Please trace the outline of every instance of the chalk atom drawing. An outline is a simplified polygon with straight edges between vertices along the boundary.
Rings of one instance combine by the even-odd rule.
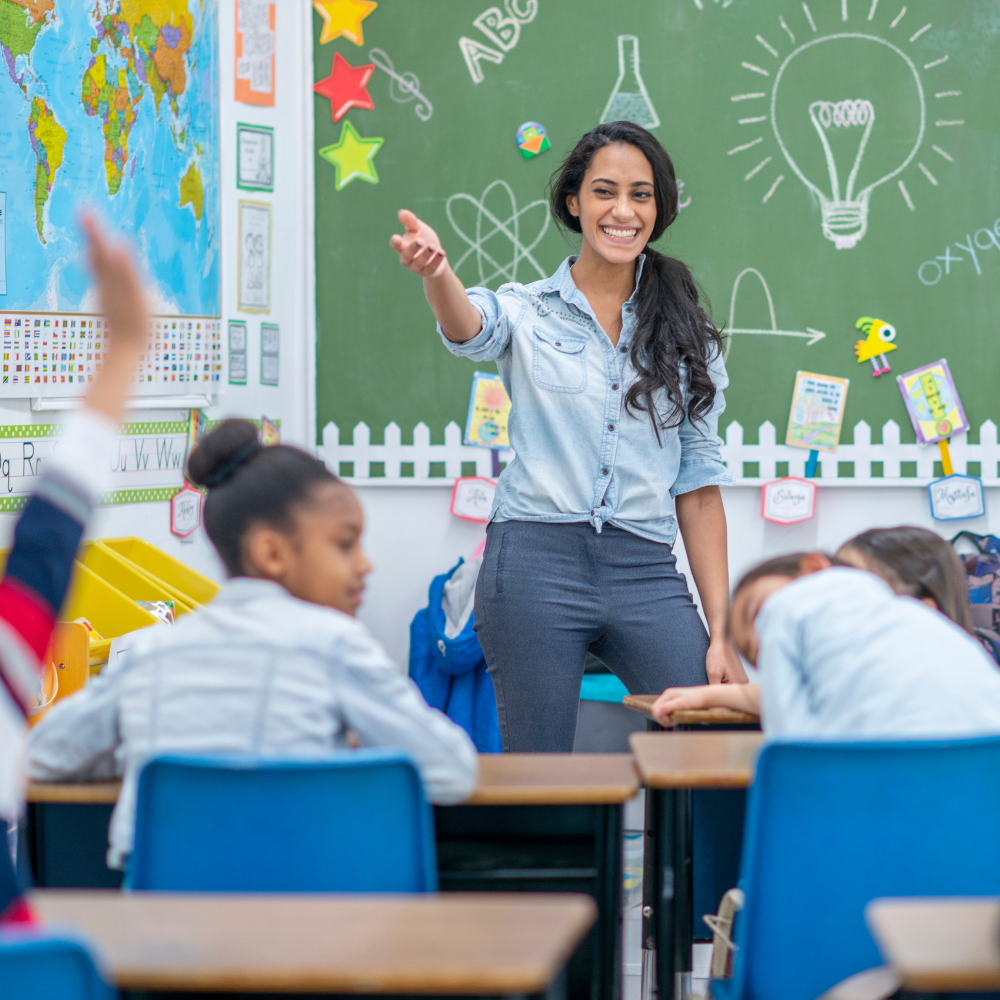
[[[496,180],[487,187],[479,199],[465,193],[458,193],[449,197],[446,203],[446,212],[452,228],[468,247],[452,267],[457,271],[470,256],[475,255],[481,284],[486,285],[498,278],[508,281],[516,281],[519,268],[524,262],[534,269],[540,278],[547,277],[546,273],[532,255],[532,251],[542,240],[549,226],[550,218],[546,199],[538,199],[519,209],[512,189],[505,180]],[[471,205],[476,211],[474,236],[468,235],[456,217],[456,206],[464,203]],[[527,243],[522,237],[522,218],[528,216],[538,222],[537,234]],[[506,194],[509,208],[496,213],[489,205],[494,191],[501,197]],[[502,218],[505,210],[508,216]]]
[[[639,39],[632,35],[618,35],[618,48],[619,75],[600,119],[601,123],[624,120],[631,121],[648,129],[659,127],[660,120],[650,99],[640,72]]]
[[[804,331],[779,330],[777,326],[773,299],[766,281],[760,271],[749,266],[738,274],[733,285],[728,323],[724,332],[727,340],[723,359],[727,358],[732,344],[732,335],[763,335],[788,337],[805,339],[808,347],[825,338],[826,334],[819,330],[807,327]],[[741,282],[747,274],[752,274],[758,279],[765,294],[768,306],[770,321],[770,328],[753,328],[736,326],[736,303]]]

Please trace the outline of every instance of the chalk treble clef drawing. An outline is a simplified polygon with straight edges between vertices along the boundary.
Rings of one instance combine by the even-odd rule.
[[[397,103],[407,103],[416,98],[415,112],[422,121],[428,121],[433,113],[433,104],[420,92],[420,81],[413,72],[397,73],[390,58],[382,49],[374,48],[369,51],[368,56],[371,61],[391,78],[390,87],[390,98]]]
[[[453,265],[456,272],[469,256],[476,255],[480,281],[483,286],[501,276],[506,281],[516,281],[520,261],[527,261],[543,279],[547,275],[530,252],[543,240],[550,221],[547,199],[538,199],[518,210],[514,192],[505,180],[496,180],[487,187],[479,199],[465,193],[458,193],[449,197],[446,203],[446,210],[449,221],[456,234],[468,245],[468,249]],[[466,234],[455,218],[453,208],[456,203],[465,201],[476,208],[475,238]],[[540,229],[532,241],[526,244],[521,241],[521,217],[541,207],[543,215]],[[513,251],[513,258],[508,263],[500,263],[495,256],[485,249],[485,244],[496,237],[504,238],[510,241]],[[496,188],[507,194],[511,213],[503,221],[486,206],[489,196]],[[493,227],[487,230],[484,219]],[[489,273],[484,264],[493,269]]]
[[[732,335],[737,334],[766,335],[800,338],[806,339],[809,347],[827,336],[824,332],[808,327],[803,331],[778,330],[773,300],[768,286],[761,272],[749,266],[739,273],[733,285],[728,323],[724,333],[726,340],[724,359],[727,358],[732,344]],[[741,281],[747,274],[753,274],[760,282],[766,297],[770,319],[770,328],[755,328],[739,327],[735,325],[735,316],[737,296]]]

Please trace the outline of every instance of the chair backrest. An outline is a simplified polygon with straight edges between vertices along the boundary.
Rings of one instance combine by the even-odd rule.
[[[859,742],[774,742],[763,746],[749,795],[741,871],[747,906],[738,919],[733,994],[747,1000],[813,1000],[842,979],[883,962],[864,921],[864,905],[877,896],[1000,894],[1000,736],[960,740]]]
[[[321,892],[425,892],[437,890],[436,855],[433,820],[416,767],[404,753],[394,750],[368,749],[334,753],[320,758],[294,759],[224,756],[220,757],[160,756],[149,761],[139,775],[134,850],[129,860],[126,884],[132,888],[176,891]]]
[[[88,951],[78,941],[18,930],[0,931],[0,995],[6,1000],[111,1000],[114,995],[99,973]]]

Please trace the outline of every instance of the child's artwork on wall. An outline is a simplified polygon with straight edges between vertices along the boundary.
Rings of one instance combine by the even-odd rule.
[[[247,381],[247,325],[245,321],[229,320],[229,361],[228,368],[230,384],[239,385],[245,385]]]
[[[274,181],[274,129],[267,127],[237,123],[237,188],[249,190],[273,191]]]
[[[235,101],[260,106],[273,107],[275,102],[275,30],[276,4],[271,0],[237,0],[235,5],[236,17],[235,56]]]
[[[270,312],[270,266],[271,206],[266,203],[239,201],[239,286],[238,309],[245,312]]]
[[[260,379],[262,385],[277,386],[279,382],[280,331],[278,324],[261,323],[261,372]]]
[[[465,431],[465,444],[495,449],[509,448],[508,421],[511,404],[500,376],[496,374],[476,372],[474,376]]]
[[[969,428],[957,389],[945,358],[896,377],[918,440],[922,445],[945,441],[953,435]]]
[[[801,371],[797,371],[785,444],[812,450],[835,451],[838,446],[849,384],[848,379]]]

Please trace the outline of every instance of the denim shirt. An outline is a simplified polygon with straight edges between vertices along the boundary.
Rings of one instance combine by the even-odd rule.
[[[674,496],[710,485],[729,485],[734,481],[721,460],[717,428],[728,380],[721,356],[711,361],[708,369],[716,389],[714,404],[705,419],[661,431],[659,443],[646,411],[625,411],[625,392],[638,376],[629,358],[635,330],[635,292],[622,308],[623,327],[617,348],[611,344],[583,293],[576,287],[570,269],[576,257],[568,257],[550,278],[530,284],[509,283],[494,292],[479,286],[466,291],[483,318],[483,330],[466,343],[454,343],[441,336],[451,353],[478,361],[495,361],[512,403],[508,432],[516,457],[501,474],[490,519],[495,521],[590,522],[598,532],[605,522],[654,541],[672,545],[677,533]],[[667,410],[666,391],[661,388],[653,396],[659,411]],[[646,256],[637,261],[636,287]]]

